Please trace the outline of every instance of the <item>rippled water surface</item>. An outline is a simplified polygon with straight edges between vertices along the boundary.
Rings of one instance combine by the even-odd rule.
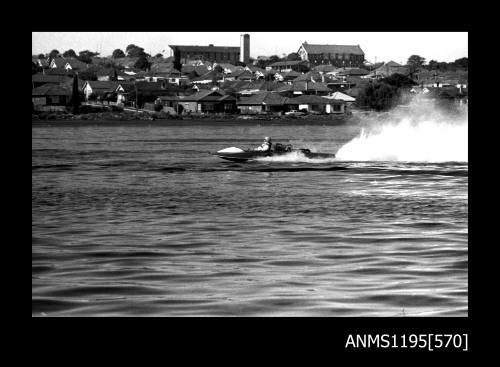
[[[274,316],[466,316],[468,307],[468,163],[354,162],[350,161],[291,159],[238,163],[225,162],[208,153],[232,146],[245,147],[256,146],[267,134],[277,141],[332,154],[361,132],[359,124],[329,125],[296,123],[291,125],[251,122],[181,122],[174,123],[81,124],[76,123],[32,124],[32,315],[64,315],[179,316],[189,315]]]

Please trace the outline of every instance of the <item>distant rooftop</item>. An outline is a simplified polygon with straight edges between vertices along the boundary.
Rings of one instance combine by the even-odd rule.
[[[240,52],[240,48],[238,47],[226,46],[218,46],[210,45],[206,46],[190,45],[169,45],[169,46],[172,50],[179,49],[179,51],[188,52]]]

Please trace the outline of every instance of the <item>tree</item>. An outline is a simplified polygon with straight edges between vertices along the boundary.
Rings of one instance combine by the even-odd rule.
[[[77,56],[76,52],[72,49],[70,49],[68,50],[63,53],[63,57],[68,58],[76,58]]]
[[[245,63],[240,61],[236,61],[235,64],[237,66],[247,67],[246,66],[246,64]]]
[[[49,53],[49,57],[51,60],[59,56],[59,54],[60,54],[58,50],[55,49],[53,50]]]
[[[463,58],[458,59],[454,61],[454,65],[458,68],[468,69],[468,59],[467,57],[463,57]]]
[[[112,58],[116,59],[117,58],[124,58],[126,56],[124,52],[120,49],[115,49],[112,54]]]
[[[370,83],[366,84],[360,91],[356,100],[356,104],[373,109],[378,111],[387,109],[393,106],[395,99],[399,95],[399,91],[397,87],[388,84],[382,81],[377,81]]]
[[[406,88],[418,84],[415,82],[410,78],[406,76],[401,74],[395,73],[381,80],[381,82],[383,82],[399,89],[402,88]]]
[[[280,57],[276,55],[272,55],[272,57],[271,55],[268,61],[269,63],[273,63],[281,61],[281,58]]]
[[[148,55],[144,52],[144,49],[140,47],[133,44],[131,44],[126,47],[127,56],[132,57],[137,57],[144,56]]]
[[[146,70],[150,68],[151,65],[145,55],[141,55],[136,62],[135,61],[134,67],[142,70]]]
[[[429,70],[433,70],[437,69],[438,65],[438,61],[434,60],[430,60],[428,64],[428,68]]]
[[[100,54],[96,52],[92,52],[88,50],[86,50],[79,52],[79,54],[78,59],[83,62],[88,64],[92,63],[92,57],[98,56]]]
[[[296,61],[301,60],[300,56],[296,53],[294,52],[295,53],[290,53],[286,58],[286,60],[291,61]]]
[[[37,58],[40,59],[45,59],[45,55],[43,54],[39,54]]]
[[[72,101],[73,109],[73,114],[78,114],[79,110],[80,102],[80,97],[78,85],[78,77],[76,73],[73,79]]]
[[[418,55],[412,55],[408,58],[407,63],[407,65],[409,68],[410,75],[412,75],[422,67],[425,63],[425,58],[422,57]]]
[[[163,54],[159,53],[154,56],[156,58],[162,58],[163,56]]]

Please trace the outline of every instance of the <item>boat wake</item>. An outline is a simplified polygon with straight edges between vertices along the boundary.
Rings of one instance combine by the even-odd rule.
[[[302,152],[298,151],[294,151],[286,154],[272,156],[268,157],[257,158],[256,160],[262,162],[270,162],[291,163],[311,163],[316,164],[333,163],[339,161],[335,158],[309,158],[305,156]]]
[[[388,161],[433,163],[444,162],[468,162],[468,118],[466,110],[459,114],[452,115],[431,107],[412,104],[406,113],[393,113],[381,124],[370,124],[370,129],[363,129],[358,136],[340,148],[336,155],[339,160],[346,161]]]

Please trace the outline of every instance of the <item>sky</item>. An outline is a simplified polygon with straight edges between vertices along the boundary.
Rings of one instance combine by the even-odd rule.
[[[433,60],[449,62],[462,57],[468,57],[468,32],[463,32],[247,32],[250,36],[250,57],[288,54],[292,52],[297,52],[302,42],[306,41],[311,44],[359,45],[365,54],[365,59],[371,62],[390,61],[405,63],[409,56],[416,54],[423,57],[428,61]],[[77,53],[84,50],[97,51],[103,56],[108,56],[112,54],[113,50],[118,48],[124,50],[130,44],[134,44],[144,48],[146,52],[154,56],[158,53],[162,53],[165,57],[173,55],[168,45],[204,45],[213,44],[217,46],[240,46],[240,34],[246,32],[242,32],[32,32],[32,55],[49,52],[55,48],[62,53],[71,48]]]

